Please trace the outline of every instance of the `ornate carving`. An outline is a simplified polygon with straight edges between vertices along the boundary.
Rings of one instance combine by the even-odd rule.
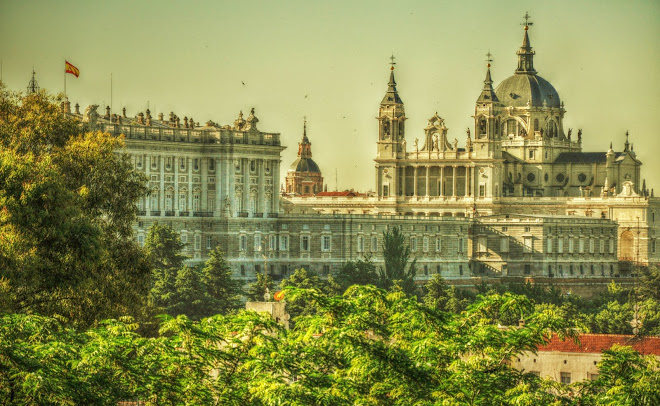
[[[98,105],[94,104],[87,107],[84,112],[82,120],[83,123],[87,123],[91,126],[95,126],[99,115],[97,111]]]

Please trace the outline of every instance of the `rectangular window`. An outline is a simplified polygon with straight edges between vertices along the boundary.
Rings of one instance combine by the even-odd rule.
[[[415,252],[417,249],[417,238],[415,237],[410,237],[410,248],[412,252]]]
[[[589,240],[589,253],[592,254],[595,252],[595,242],[593,238]]]
[[[568,253],[570,254],[574,253],[574,240],[573,238],[569,238],[568,243]]]
[[[442,241],[441,237],[437,237],[435,241],[435,248],[436,252],[441,252],[442,250]]]
[[[429,248],[429,240],[427,236],[424,236],[423,239],[423,252],[428,252]]]
[[[181,236],[181,241],[183,245],[187,244],[188,240],[187,234],[183,234],[183,232]]]
[[[207,245],[207,249],[212,249],[212,238],[211,236],[207,236],[206,240],[207,244],[205,245]]]
[[[165,161],[166,163],[166,169],[171,169],[172,159],[172,157],[166,157]]]
[[[269,250],[274,251],[276,250],[276,244],[277,238],[275,234],[269,236]]]
[[[242,251],[246,251],[247,249],[247,236],[243,235],[240,236],[240,241],[239,250]]]
[[[599,242],[599,252],[600,254],[604,254],[605,252],[605,241],[604,239],[600,239]]]
[[[561,372],[560,375],[560,380],[562,384],[570,384],[571,382],[571,373],[567,372]]]
[[[140,156],[136,156],[136,166],[139,170],[140,169],[143,167],[144,157],[143,155],[138,155]]]
[[[152,156],[150,157],[151,163],[151,169],[157,169],[158,165],[158,156]]]
[[[331,236],[327,235],[324,235],[323,237],[322,235],[321,246],[322,251],[326,251],[326,252],[331,250]]]
[[[254,236],[254,248],[255,252],[261,251],[262,246],[261,245],[262,241],[261,236],[262,235],[258,234]]]
[[[363,252],[364,250],[364,237],[362,236],[358,236],[357,239],[357,251],[359,252]]]
[[[526,275],[530,275],[531,273],[531,265],[527,264],[525,264],[524,267],[524,274]]]
[[[533,251],[533,240],[531,236],[528,236],[523,238],[524,245],[523,250],[523,252],[529,253]]]
[[[212,158],[208,160],[209,162],[209,171],[214,171],[215,169],[215,160]]]
[[[614,253],[614,241],[615,240],[611,239],[609,241],[609,253],[612,254]]]
[[[502,237],[500,240],[500,251],[503,253],[508,253],[509,251],[509,238],[507,237]]]
[[[137,240],[140,247],[141,245],[141,248],[144,244],[144,235],[141,234],[137,236]]]
[[[459,253],[463,253],[463,248],[464,243],[463,242],[463,238],[458,238],[457,243],[457,252]]]
[[[194,240],[194,246],[195,250],[201,250],[201,235],[195,235]]]
[[[486,253],[487,251],[487,237],[485,236],[478,236],[477,241],[477,252],[480,253]]]
[[[485,192],[486,188],[484,184],[480,184],[479,187],[479,197],[485,197]]]
[[[549,238],[548,240],[547,238],[547,247],[546,252],[548,253],[552,253],[553,251],[553,240]]]
[[[378,238],[375,236],[374,235],[371,239],[371,251],[373,252],[377,252],[378,250]]]
[[[185,170],[186,166],[186,158],[180,158],[180,170]]]
[[[564,250],[564,240],[565,239],[561,238],[559,239],[558,240],[558,250],[557,248],[558,253],[562,254]]]
[[[281,236],[280,237],[280,251],[288,251],[289,247],[289,238],[287,235],[283,235]]]
[[[529,159],[534,159],[535,155],[535,151],[533,150],[529,150]]]
[[[309,251],[310,245],[310,237],[305,235],[306,236],[301,236],[300,245],[301,252],[302,251]]]
[[[578,240],[578,252],[580,253],[584,253],[585,251],[585,245],[583,237]]]
[[[194,158],[193,161],[193,169],[196,171],[200,170],[199,169],[199,160],[198,158]]]
[[[656,253],[656,239],[653,239],[651,242],[651,253],[654,254]]]

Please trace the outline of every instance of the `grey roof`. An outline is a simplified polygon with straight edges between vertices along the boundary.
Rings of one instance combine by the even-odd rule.
[[[308,172],[319,173],[321,172],[317,164],[310,158],[297,158],[292,164],[289,171],[302,172]]]
[[[607,152],[565,152],[561,153],[553,163],[605,163]],[[626,154],[621,152],[615,152],[615,158],[618,158]]]
[[[506,106],[521,107],[525,107],[529,104],[530,107],[544,107],[544,100],[548,107],[559,107],[561,102],[558,93],[548,81],[537,75],[525,73],[519,73],[511,76],[500,83],[495,91],[500,101]]]

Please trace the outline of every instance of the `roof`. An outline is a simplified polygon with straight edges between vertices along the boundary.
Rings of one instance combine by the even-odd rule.
[[[648,355],[650,354],[660,356],[660,337],[656,336],[650,337],[639,337],[632,335],[600,334],[581,334],[579,337],[580,345],[570,339],[564,340],[560,340],[555,334],[547,345],[538,348],[539,351],[547,352],[551,351],[581,353],[600,353],[611,348],[615,344],[626,346],[630,346],[641,354]]]
[[[316,196],[337,197],[348,197],[361,196],[365,195],[351,190],[348,190],[344,191],[332,191],[328,192],[328,191],[321,192],[316,194]]]
[[[557,158],[553,163],[606,163],[607,152],[561,152]],[[619,152],[615,152],[615,158],[617,159],[625,155],[625,153]]]
[[[310,158],[299,158],[294,161],[290,167],[289,171],[302,172],[310,172],[319,173],[321,172],[317,164]]]
[[[500,101],[506,106],[523,107],[544,107],[544,102],[547,107],[559,107],[561,102],[558,94],[554,87],[545,79],[535,74],[522,74],[518,73],[507,78],[498,85],[495,92]]]

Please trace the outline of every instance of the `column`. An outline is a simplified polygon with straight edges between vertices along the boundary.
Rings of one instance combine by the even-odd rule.
[[[272,160],[272,164],[271,168],[273,175],[273,204],[272,209],[275,214],[279,212],[280,193],[280,162],[279,158]]]
[[[160,155],[156,155],[156,160],[159,170],[159,187],[160,191],[159,202],[159,207],[161,211],[165,211],[164,198],[165,200],[164,171],[164,157]]]
[[[243,185],[242,203],[243,201],[243,212],[249,212],[250,186],[250,176],[249,159],[243,157],[242,161],[243,163],[242,167]]]
[[[428,199],[430,195],[430,191],[429,193],[430,187],[430,176],[429,171],[430,173],[430,167],[428,166],[425,167],[426,172],[425,185],[425,195],[427,198]]]
[[[180,164],[178,155],[173,158],[172,164],[174,171],[174,182],[173,211],[180,211],[179,202],[179,166]],[[178,212],[174,215],[178,216]]]
[[[413,192],[415,199],[418,195],[418,168],[416,165],[414,168],[414,183],[413,187],[414,193]]]
[[[442,166],[440,166],[440,174],[439,197],[441,197],[441,199],[444,195],[444,165]]]
[[[405,166],[401,168],[402,174],[401,173],[402,181],[402,194],[405,199],[406,195],[406,166]]]
[[[452,197],[456,197],[456,179],[457,165],[452,165]]]
[[[199,161],[200,159],[200,178],[201,182],[200,211],[209,211],[213,210],[208,207],[208,175],[209,175],[207,159],[213,159],[211,158],[205,158],[200,153]]]
[[[216,198],[215,207],[213,208],[214,216],[221,216],[223,207],[224,207],[224,202],[222,198],[222,192],[223,186],[221,183],[221,179],[228,179],[228,176],[225,172],[223,175],[224,167],[224,162],[217,158],[210,158],[215,160],[215,190]]]
[[[469,188],[470,182],[470,174],[469,167],[466,166],[465,169],[465,198],[468,198],[470,195],[470,186]]]
[[[474,197],[476,196],[475,189],[475,166],[471,166],[470,169],[471,174],[470,179],[470,192],[473,198]]]
[[[192,214],[192,207],[193,185],[193,158],[185,157],[188,173],[188,183],[187,202],[188,200],[187,207],[188,215],[191,216]]]

